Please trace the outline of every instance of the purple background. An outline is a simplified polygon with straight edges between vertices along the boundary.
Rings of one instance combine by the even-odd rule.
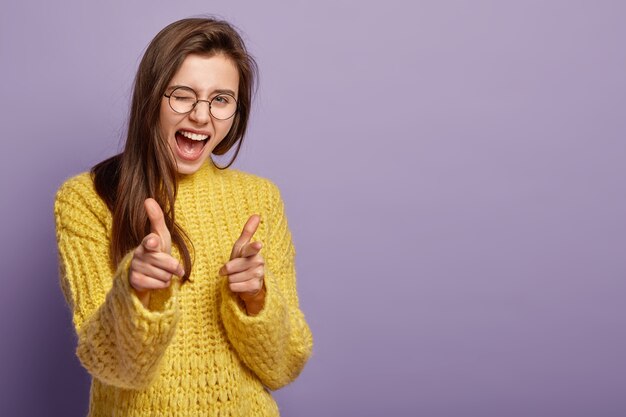
[[[209,2],[195,1],[44,2],[3,2],[0,8],[0,120],[3,128],[1,176],[2,259],[0,416],[80,416],[86,413],[89,378],[74,356],[75,337],[59,286],[52,209],[53,194],[64,179],[113,154],[120,146],[133,74],[147,42],[167,23],[193,15],[213,12],[240,26],[262,72],[250,133],[236,167],[272,179],[281,187],[297,250],[298,284],[302,307],[315,334],[314,354],[298,381],[275,394],[285,416],[626,416],[626,232],[626,19],[626,1],[458,1],[374,2],[320,1]]]

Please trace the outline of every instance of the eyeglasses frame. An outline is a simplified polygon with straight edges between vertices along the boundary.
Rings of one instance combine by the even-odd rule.
[[[206,102],[209,106],[209,114],[217,120],[227,120],[231,118],[237,114],[239,108],[237,99],[232,95],[228,93],[220,93],[215,96],[210,100],[203,100],[198,98],[197,92],[193,89],[189,87],[183,86],[178,86],[171,91],[169,95],[165,93],[162,95],[168,99],[168,104],[173,111],[178,114],[188,114],[192,112],[195,108],[199,102]],[[232,115],[227,118],[223,119],[218,118],[214,116],[211,110],[211,104],[213,100],[220,96],[225,96],[223,95],[231,97],[234,100],[236,105],[235,110]],[[188,90],[194,93],[196,100],[192,107],[189,111],[185,112],[180,112],[174,109],[171,103],[171,97],[175,91],[180,89]]]

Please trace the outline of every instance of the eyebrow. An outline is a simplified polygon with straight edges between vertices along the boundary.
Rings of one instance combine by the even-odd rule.
[[[228,94],[234,97],[236,97],[236,93],[232,90],[228,89],[214,89],[210,95],[217,94]],[[173,85],[168,87],[167,86],[167,90],[172,91],[177,88],[182,87],[184,87],[193,90],[197,94],[196,90],[186,85]]]

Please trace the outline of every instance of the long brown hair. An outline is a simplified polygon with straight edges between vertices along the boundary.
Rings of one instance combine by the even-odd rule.
[[[238,108],[230,131],[212,152],[217,155],[222,155],[239,143],[233,158],[227,166],[219,169],[227,169],[236,159],[244,137],[249,119],[252,97],[258,75],[256,62],[248,52],[242,39],[236,30],[227,22],[211,18],[189,18],[172,23],[159,32],[149,45],[140,63],[135,79],[124,151],[93,166],[91,172],[97,193],[105,202],[112,213],[113,221],[110,248],[110,257],[112,264],[117,266],[126,253],[135,248],[150,231],[150,225],[144,207],[144,200],[149,197],[155,198],[163,210],[166,224],[171,234],[172,244],[177,246],[181,255],[185,273],[183,282],[189,279],[192,268],[192,261],[188,245],[194,247],[185,232],[175,221],[174,204],[177,192],[176,163],[171,154],[166,138],[161,137],[159,115],[162,97],[168,84],[188,54],[214,55],[220,53],[232,60],[239,72],[239,87]]]

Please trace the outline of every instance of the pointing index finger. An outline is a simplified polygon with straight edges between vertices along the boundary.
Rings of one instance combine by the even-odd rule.
[[[251,215],[245,224],[240,236],[235,243],[232,250],[230,258],[231,260],[237,257],[240,257],[241,251],[247,243],[249,243],[254,234],[258,228],[260,221],[260,216],[256,214]]]
[[[151,232],[157,234],[161,239],[162,243],[165,247],[162,249],[168,252],[171,246],[171,236],[164,219],[164,215],[162,210],[158,203],[152,198],[147,198],[144,202],[144,206],[149,219]]]

